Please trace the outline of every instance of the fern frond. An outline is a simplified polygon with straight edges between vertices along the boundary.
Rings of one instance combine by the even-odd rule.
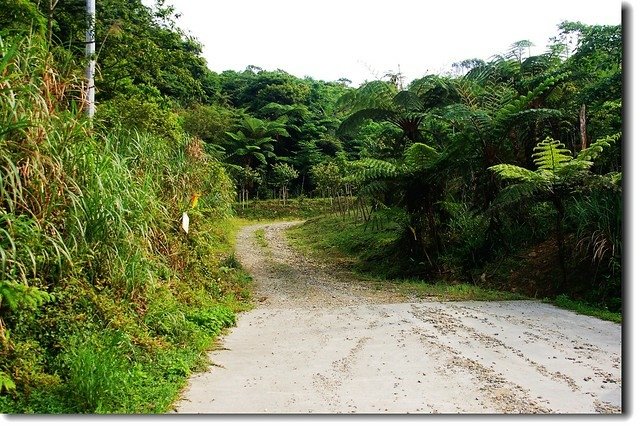
[[[404,109],[406,111],[418,111],[422,109],[422,102],[417,94],[406,90],[404,90],[395,95],[393,99],[393,104],[398,108]]]
[[[503,84],[498,84],[486,87],[485,91],[482,95],[481,100],[483,108],[493,112],[497,112],[506,105],[514,100],[518,95],[516,90],[511,86]]]
[[[337,99],[335,107],[337,111],[344,112],[351,111],[355,109],[356,101],[357,97],[356,90],[352,90],[345,93]]]
[[[436,162],[440,155],[434,148],[422,143],[414,143],[405,150],[404,157],[405,163],[410,170],[424,170],[430,168]]]
[[[387,109],[392,105],[394,96],[397,94],[397,88],[393,85],[387,82],[381,81],[373,81],[365,84],[356,90],[347,93],[338,99],[337,106],[341,110],[354,112],[363,109]]]
[[[238,165],[227,162],[226,161],[223,165],[229,174],[233,176],[233,175],[241,173],[246,169],[242,166]]]
[[[273,134],[280,136],[286,137],[290,137],[290,135],[286,129],[284,128],[274,128],[272,129],[271,129]]]
[[[481,92],[481,87],[476,82],[469,78],[463,78],[454,80],[454,87],[462,101],[464,105],[465,105],[471,108],[475,108],[479,107],[478,97]]]
[[[388,182],[379,180],[377,181],[373,181],[361,186],[358,191],[358,196],[363,197],[372,198],[377,200],[381,200],[383,198],[383,194],[387,192],[389,187]]]
[[[266,158],[264,154],[259,152],[254,152],[253,155],[261,164],[266,165],[267,163]]]
[[[264,127],[264,122],[261,120],[257,118],[249,116],[245,116],[243,119],[243,125],[247,130],[248,128],[251,133],[257,133],[260,128]]]
[[[510,185],[506,188],[502,189],[486,213],[490,213],[496,210],[507,208],[524,200],[531,199],[537,196],[540,189],[539,185],[531,181],[521,182]]]
[[[538,173],[519,166],[508,164],[498,164],[487,168],[499,175],[502,179],[509,180],[516,180],[525,183],[534,183],[539,184],[546,181],[545,176]]]
[[[537,167],[541,170],[547,170],[553,173],[556,173],[573,160],[570,150],[566,149],[562,143],[547,136],[543,141],[538,143],[534,148],[534,152],[532,156]]]
[[[399,170],[395,164],[382,160],[367,158],[355,162],[359,167],[355,174],[360,181],[365,182],[381,179],[387,179],[397,177]]]
[[[229,132],[225,132],[225,133],[228,137],[234,141],[240,141],[245,139],[245,137],[243,133],[239,131],[235,133]]]
[[[546,91],[552,88],[566,76],[565,74],[555,76],[551,76],[545,79],[532,90],[525,95],[521,95],[506,104],[499,110],[497,112],[495,116],[496,124],[500,125],[515,114],[520,112],[525,109],[530,102],[542,95]]]
[[[620,139],[622,133],[616,133],[599,139],[593,143],[587,148],[579,152],[576,157],[576,160],[581,161],[586,161],[590,162],[595,159],[603,152],[604,148],[609,148],[612,142],[613,143]]]
[[[350,135],[357,131],[360,126],[367,120],[381,120],[390,119],[390,111],[386,109],[363,109],[352,114],[342,122],[337,130],[337,134],[342,135]]]

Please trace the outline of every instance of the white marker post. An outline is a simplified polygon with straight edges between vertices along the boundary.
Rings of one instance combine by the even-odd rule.
[[[187,213],[185,212],[183,212],[182,217],[182,228],[185,233],[188,234],[189,230],[190,219]]]

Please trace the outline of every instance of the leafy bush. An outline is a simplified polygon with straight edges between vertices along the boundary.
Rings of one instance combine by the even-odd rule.
[[[167,106],[163,106],[160,98],[155,99],[147,94],[136,94],[119,95],[101,104],[96,115],[96,120],[103,122],[103,126],[110,127],[120,126],[124,129],[137,130],[141,132],[150,133],[171,140],[178,140],[181,136],[181,129],[178,115],[172,112]]]

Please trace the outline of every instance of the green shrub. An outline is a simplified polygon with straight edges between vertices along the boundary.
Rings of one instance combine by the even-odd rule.
[[[178,140],[181,136],[181,128],[178,115],[162,104],[160,98],[154,98],[144,93],[134,93],[130,94],[121,94],[101,104],[96,113],[96,120],[106,127],[120,127],[124,129],[137,130],[144,133],[150,133],[172,141]]]
[[[489,223],[488,217],[483,214],[471,212],[468,206],[462,203],[445,202],[441,204],[450,218],[447,225],[446,240],[445,244],[446,248],[445,263],[449,263],[448,267],[461,267],[465,269],[472,267],[477,266],[486,254],[483,251],[486,240],[486,234]]]

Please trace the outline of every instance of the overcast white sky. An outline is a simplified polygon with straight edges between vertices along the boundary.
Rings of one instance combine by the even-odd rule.
[[[427,73],[448,72],[451,63],[475,57],[486,60],[495,54],[504,53],[513,42],[525,39],[532,41],[538,50],[544,50],[550,37],[556,35],[557,24],[564,20],[573,20],[591,24],[619,24],[621,20],[621,2],[609,0],[541,0],[531,1],[461,0],[457,1],[375,0],[168,0],[182,15],[178,22],[181,27],[200,40],[210,69],[219,72],[230,69],[240,71],[248,65],[255,65],[268,70],[282,69],[299,77],[310,76],[316,79],[331,81],[344,77],[356,84],[382,76],[388,71],[401,70],[408,82]]]

